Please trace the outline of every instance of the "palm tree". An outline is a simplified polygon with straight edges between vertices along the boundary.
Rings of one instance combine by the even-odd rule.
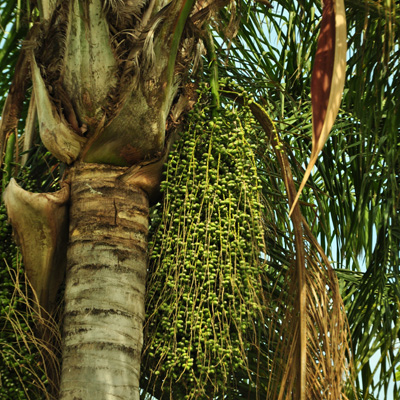
[[[10,216],[23,251],[26,269],[41,305],[50,311],[65,267],[67,271],[64,323],[63,365],[60,399],[103,395],[139,398],[139,372],[144,312],[149,197],[158,178],[157,166],[165,153],[165,125],[168,112],[179,88],[180,74],[175,73],[176,60],[183,62],[186,53],[178,50],[185,22],[192,9],[193,2],[153,3],[144,9],[144,4],[135,2],[63,2],[41,1],[37,3],[40,19],[34,21],[15,68],[14,82],[19,98],[10,94],[6,101],[2,121],[4,134],[9,135],[16,127],[15,110],[21,106],[28,74],[34,87],[31,101],[36,109],[41,139],[53,155],[70,166],[62,189],[54,194],[30,194],[23,191],[12,181],[5,194]],[[26,236],[26,222],[33,236]],[[68,220],[66,202],[69,202],[69,225]],[[66,249],[68,230],[70,241]]]
[[[266,314],[271,329],[256,337],[254,349],[265,348],[264,357],[248,351],[247,356],[259,366],[250,365],[247,371],[273,371],[274,380],[260,372],[258,378],[268,383],[256,385],[255,395],[270,398],[284,380],[300,399],[304,389],[295,386],[295,382],[302,382],[301,356],[287,356],[299,346],[288,325],[298,317],[290,302],[295,304],[298,279],[293,273],[294,245],[306,247],[309,289],[317,291],[308,304],[327,304],[334,299],[341,312],[335,279],[314,237],[320,237],[327,253],[336,234],[345,244],[337,260],[344,271],[340,275],[353,333],[353,354],[362,372],[366,397],[372,374],[368,370],[368,343],[380,338],[383,360],[391,360],[390,368],[381,373],[382,387],[393,372],[398,355],[392,353],[398,332],[398,308],[391,306],[391,299],[398,299],[398,245],[395,239],[396,205],[389,202],[385,212],[381,211],[379,199],[394,199],[398,189],[397,157],[384,143],[394,142],[399,129],[395,121],[396,107],[390,96],[382,94],[378,117],[372,121],[353,89],[345,92],[342,114],[310,186],[315,189],[302,198],[304,216],[310,221],[314,221],[316,204],[321,212],[320,223],[309,228],[298,219],[295,228],[302,225],[302,231],[293,232],[287,221],[286,191],[294,191],[293,181],[285,188],[282,177],[291,173],[287,166],[291,163],[299,179],[303,176],[300,164],[309,154],[307,143],[295,139],[305,137],[310,119],[309,80],[318,27],[311,4],[281,1],[276,9],[269,10],[268,4],[237,5],[239,19],[222,8],[225,2],[202,3],[190,1],[137,3],[128,1],[95,1],[89,3],[74,1],[39,1],[25,14],[33,22],[16,63],[17,52],[5,52],[0,61],[16,67],[12,87],[6,102],[1,122],[8,167],[18,122],[30,77],[32,83],[31,110],[36,109],[41,141],[56,157],[67,165],[62,189],[54,195],[35,195],[24,193],[13,182],[7,191],[9,202],[15,206],[9,213],[23,249],[26,270],[42,306],[51,311],[54,306],[56,290],[63,277],[62,266],[66,263],[67,276],[65,294],[63,368],[60,398],[103,396],[107,393],[125,398],[139,398],[139,374],[144,308],[149,202],[156,202],[160,174],[175,133],[183,130],[180,118],[191,108],[196,96],[188,79],[188,68],[201,53],[202,42],[212,48],[205,24],[209,20],[225,34],[227,49],[217,41],[220,75],[231,75],[264,107],[248,104],[269,139],[284,151],[258,155],[258,168],[268,209],[273,211],[266,216],[268,259],[271,266],[267,280],[274,288],[264,288],[265,293],[273,294],[278,316]],[[382,26],[389,28],[386,45],[366,52],[366,46],[354,36],[354,47],[365,51],[350,58],[349,88],[365,87],[365,98],[375,105],[374,95],[397,75],[396,64],[390,61],[398,31],[394,3],[385,8],[367,0],[362,21],[372,21],[361,30],[381,37]],[[375,64],[371,60],[381,51],[385,69],[371,84],[357,56],[374,72]],[[390,162],[386,178],[382,177],[382,186],[364,176],[372,164],[378,166]],[[357,5],[346,2],[351,28],[358,32],[361,14]],[[233,396],[243,396],[253,389],[243,369]],[[317,306],[308,317],[310,339],[327,327],[315,320]],[[14,25],[16,35],[7,36],[4,48],[10,47],[27,32],[26,24]],[[357,256],[365,248],[368,268],[366,274],[349,272],[358,268]],[[12,2],[2,4],[2,25],[6,28],[13,10]],[[386,315],[381,328],[377,311],[370,331],[363,327],[373,309]],[[285,343],[295,343],[285,348],[269,343],[281,332],[289,333]],[[322,360],[318,348],[308,345],[308,360]],[[365,142],[355,136],[354,127],[359,120],[365,130]],[[370,240],[374,225],[381,236],[373,253]],[[354,164],[367,149],[374,156],[369,163]],[[278,30],[280,43],[277,50],[266,33]],[[348,151],[337,138],[340,131],[349,137]],[[352,234],[359,225],[368,227],[369,236]],[[333,184],[339,175],[348,192]],[[159,395],[163,388],[159,380],[151,393]],[[25,135],[28,148],[32,131],[27,123]],[[233,95],[227,90],[220,100],[226,104]],[[373,284],[378,277],[383,288],[378,294]],[[222,68],[225,52],[229,54],[229,62]],[[151,379],[152,366],[142,377]],[[28,112],[27,121],[33,121],[35,112]],[[164,129],[172,106],[173,116]],[[290,366],[282,367],[283,360],[290,360]],[[359,69],[353,79],[350,68]],[[69,223],[65,218],[69,201]],[[386,15],[385,26],[381,21],[381,15]],[[38,243],[38,231],[44,239]],[[332,289],[326,295],[325,284]],[[272,358],[277,366],[268,366]],[[349,205],[344,210],[338,204]],[[234,94],[237,103],[243,102]]]

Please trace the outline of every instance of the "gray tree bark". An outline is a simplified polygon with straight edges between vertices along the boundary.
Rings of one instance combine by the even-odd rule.
[[[144,306],[145,282],[147,263],[148,203],[146,192],[134,186],[124,183],[119,179],[125,168],[94,164],[77,164],[71,171],[71,195],[65,300],[63,359],[60,400],[92,399],[101,400],[121,399],[134,400],[139,399],[139,386],[140,358],[142,346],[142,327],[145,315]]]

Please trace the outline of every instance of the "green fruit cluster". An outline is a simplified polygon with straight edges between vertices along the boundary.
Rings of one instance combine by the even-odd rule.
[[[247,373],[247,358],[252,339],[263,314],[262,279],[267,267],[260,256],[265,250],[263,226],[262,222],[263,206],[260,195],[261,186],[257,171],[257,161],[254,155],[256,133],[254,120],[248,106],[251,98],[241,93],[242,105],[229,101],[212,116],[209,88],[203,84],[198,91],[199,100],[187,117],[188,124],[170,154],[161,188],[164,193],[164,201],[158,220],[153,221],[148,287],[146,303],[147,314],[144,362],[150,382],[161,382],[162,398],[205,399],[226,395],[231,389],[232,378],[240,371]]]

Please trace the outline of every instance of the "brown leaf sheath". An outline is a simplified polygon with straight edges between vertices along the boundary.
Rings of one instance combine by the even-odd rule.
[[[289,218],[292,213],[302,190],[306,183],[313,167],[328,137],[339,109],[344,85],[346,65],[346,26],[345,9],[343,0],[325,0],[323,10],[320,34],[313,68],[311,86],[312,110],[313,129],[311,157],[301,184],[291,207]]]

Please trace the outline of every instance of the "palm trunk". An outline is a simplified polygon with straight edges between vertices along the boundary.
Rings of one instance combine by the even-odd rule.
[[[147,195],[140,189],[124,184],[118,178],[126,168],[94,164],[79,164],[72,168],[69,240],[65,297],[64,335],[62,377],[60,399],[125,399],[134,400],[139,399],[139,383],[140,359],[142,344],[142,326],[144,318],[144,299],[147,262],[148,203]]]

